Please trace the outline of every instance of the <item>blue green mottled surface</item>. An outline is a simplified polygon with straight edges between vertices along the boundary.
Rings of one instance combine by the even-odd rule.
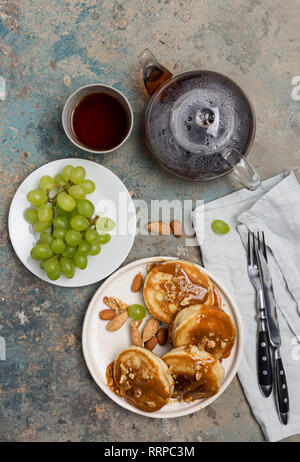
[[[0,441],[67,441],[259,441],[263,439],[260,429],[252,416],[237,379],[213,405],[196,414],[176,419],[153,421],[121,409],[99,390],[88,373],[81,352],[81,328],[88,302],[98,285],[75,289],[60,288],[39,280],[24,268],[12,250],[8,237],[7,216],[10,202],[19,184],[35,168],[55,159],[78,156],[100,162],[119,176],[136,197],[144,200],[187,198],[210,200],[232,191],[238,186],[226,178],[213,183],[195,184],[172,178],[155,164],[146,149],[143,140],[143,112],[146,104],[137,57],[139,51],[148,46],[171,71],[178,72],[189,69],[209,68],[229,75],[241,85],[252,99],[257,115],[257,135],[250,157],[264,179],[288,168],[293,168],[298,176],[300,172],[299,140],[300,128],[300,102],[291,99],[291,79],[300,73],[299,1],[257,0],[210,1],[206,0],[147,0],[117,1],[108,0],[62,1],[15,0],[0,2],[0,74],[6,79],[7,99],[0,102],[1,197],[1,289],[0,334],[6,338],[8,359],[0,362]],[[66,99],[78,86],[98,81],[115,86],[127,95],[134,109],[135,123],[131,139],[112,155],[96,156],[74,149],[63,133],[61,122],[61,110]],[[197,261],[199,257],[197,249],[185,251],[178,239],[158,237],[149,241],[146,236],[139,236],[127,260],[160,254],[185,255]],[[22,311],[26,317],[23,325],[18,315]]]

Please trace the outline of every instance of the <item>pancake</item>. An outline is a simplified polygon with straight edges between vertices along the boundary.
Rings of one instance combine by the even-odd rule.
[[[234,324],[229,316],[224,311],[208,305],[199,304],[187,307],[178,313],[170,329],[170,340],[174,347],[186,345],[197,345],[201,348],[213,354],[219,359],[227,358],[230,354],[235,341],[236,331]]]
[[[172,260],[163,262],[155,265],[149,272],[144,283],[144,299],[150,313],[156,318],[168,324],[172,322],[178,312],[186,306],[200,303],[210,305],[214,305],[214,288],[208,276],[196,265],[190,262],[182,260]]]
[[[150,412],[154,412],[160,409],[167,403],[173,392],[174,383],[166,365],[159,357],[147,349],[136,346],[131,346],[120,353],[114,362],[113,369],[113,379],[115,388],[115,392],[123,397],[132,405],[143,411]]]
[[[216,357],[213,355],[200,349],[194,345],[177,347],[170,351],[162,357],[166,364],[175,382],[173,396],[175,398],[190,402],[196,399],[207,398],[217,393],[224,376],[224,369]]]

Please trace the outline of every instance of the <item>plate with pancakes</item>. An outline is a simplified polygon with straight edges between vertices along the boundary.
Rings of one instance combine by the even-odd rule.
[[[133,412],[153,418],[173,418],[193,413],[209,405],[221,395],[231,382],[237,371],[241,359],[243,342],[243,332],[241,319],[238,308],[230,295],[219,280],[200,266],[192,262],[172,257],[162,256],[142,259],[129,264],[118,270],[105,281],[94,295],[87,310],[83,326],[82,341],[84,357],[91,375],[100,388],[113,400],[122,407]],[[141,320],[131,320],[131,305],[139,305],[146,308],[146,316]],[[138,291],[133,291],[133,282],[138,274],[141,283]],[[161,340],[161,332],[165,333],[165,340]]]

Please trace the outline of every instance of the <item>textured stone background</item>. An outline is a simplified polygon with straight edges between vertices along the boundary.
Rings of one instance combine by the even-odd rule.
[[[99,161],[119,176],[136,197],[146,200],[187,198],[211,200],[239,187],[227,178],[212,183],[194,184],[171,177],[157,166],[146,151],[143,140],[143,113],[146,103],[137,57],[140,50],[148,46],[168,68],[176,73],[187,69],[208,68],[229,75],[241,85],[252,99],[257,115],[257,134],[250,158],[264,179],[291,167],[300,176],[299,136],[300,132],[300,102],[291,98],[292,78],[300,73],[299,59],[300,45],[299,22],[300,0],[279,1],[275,0],[140,0],[114,1],[110,0],[62,1],[17,0],[0,2],[0,74],[6,79],[7,99],[0,102],[1,198],[1,292],[0,333],[7,341],[7,361],[0,361],[0,440],[9,441],[66,441],[261,441],[263,437],[248,407],[237,379],[213,405],[196,414],[178,419],[153,421],[123,410],[105,396],[93,382],[86,368],[81,351],[81,328],[87,305],[98,284],[83,288],[67,289],[54,286],[39,280],[24,268],[12,250],[7,233],[7,215],[10,202],[20,182],[37,167],[55,159],[77,156]],[[94,82],[109,84],[125,92],[131,102],[135,116],[134,130],[129,141],[114,154],[96,157],[74,149],[63,133],[60,120],[63,105],[67,97],[79,86]],[[173,238],[154,238],[138,237],[127,260],[160,254],[183,255],[198,260],[198,250],[187,252],[179,241]],[[289,440],[300,441],[298,436]]]

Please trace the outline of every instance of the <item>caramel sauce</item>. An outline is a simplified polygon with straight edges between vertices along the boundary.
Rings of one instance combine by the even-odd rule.
[[[120,396],[120,392],[118,388],[115,383],[113,375],[114,360],[107,366],[106,371],[106,378],[107,384],[111,391],[117,395]]]
[[[187,402],[191,402],[195,400],[209,397],[215,394],[218,390],[218,386],[215,374],[213,372],[213,367],[217,360],[214,357],[214,360],[211,360],[204,363],[195,361],[195,366],[200,365],[200,369],[198,371],[201,376],[199,380],[196,379],[196,374],[192,375],[183,374],[179,374],[175,377],[174,382],[174,391],[172,397],[179,400],[183,400]]]
[[[223,310],[222,299],[218,290],[214,287],[213,289],[214,297],[214,306],[222,310]]]
[[[193,280],[192,276],[188,276],[186,272],[181,265],[176,264],[176,262],[173,262],[165,264],[159,264],[152,270],[154,271],[160,272],[174,276],[170,282],[174,287],[177,294],[174,303],[180,305],[185,298],[189,297],[189,305],[203,303],[207,300],[208,294],[208,289],[199,284],[197,280]],[[160,286],[164,291],[168,283],[164,282]],[[184,278],[184,282],[180,277],[180,276]]]
[[[203,343],[203,347],[207,352],[214,354],[218,358],[227,358],[230,354],[235,341],[236,333],[235,327],[229,316],[224,311],[214,308],[216,307],[205,306],[197,316],[197,325],[189,330],[189,342],[193,345],[198,345]],[[210,347],[208,342],[215,342],[214,346]],[[202,340],[208,340],[205,345]]]
[[[134,377],[119,385],[117,385],[122,375],[119,364],[115,365],[114,361],[108,365],[106,371],[106,380],[110,390],[118,396],[124,397],[130,404],[146,412],[154,412],[162,408],[167,402],[169,398],[162,386],[161,382],[154,377],[145,379],[143,376],[143,367],[139,370],[134,370]]]

